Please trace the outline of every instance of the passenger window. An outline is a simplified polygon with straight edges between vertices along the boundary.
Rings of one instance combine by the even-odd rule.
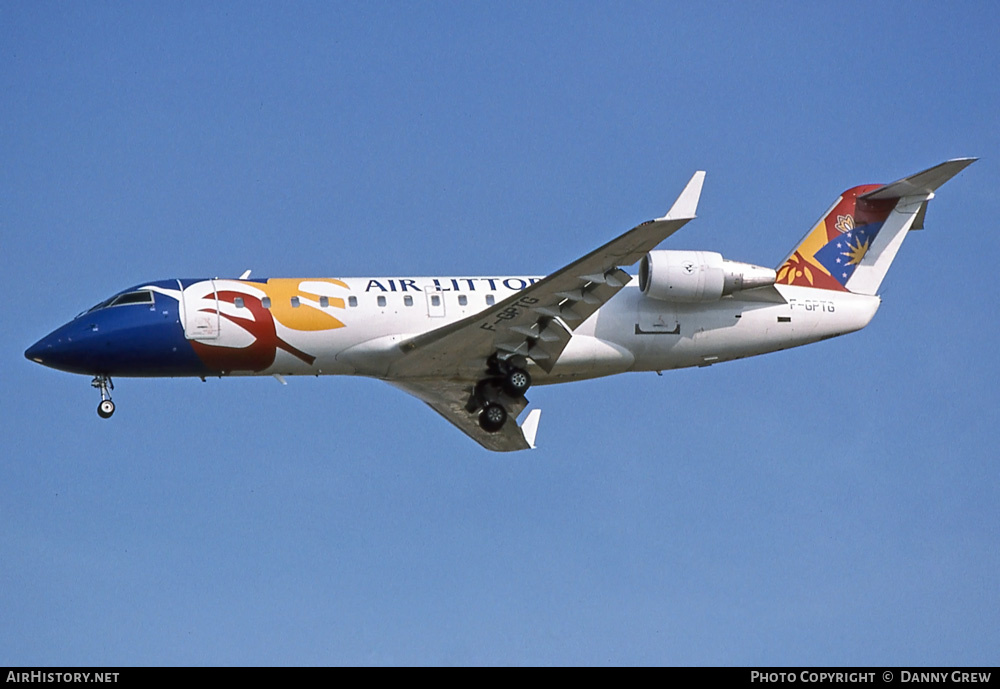
[[[465,295],[459,295],[458,300],[459,305],[463,306],[467,305],[467,296]]]
[[[322,308],[328,308],[329,306],[329,298],[325,296],[321,296],[319,301],[321,309]]]
[[[408,307],[413,305],[413,297],[410,295],[405,295],[404,298],[404,305]]]
[[[490,306],[494,305],[495,301],[495,299],[494,295],[490,294],[486,296],[486,303],[489,307]]]
[[[235,306],[238,308],[244,308],[244,298],[242,297],[235,297],[234,302]]]
[[[297,308],[300,306],[300,302],[299,297],[295,296],[291,298],[291,305],[293,308]]]
[[[272,308],[271,307],[271,301],[270,297],[264,297],[262,300],[262,304],[263,308],[268,309]]]
[[[386,305],[386,298],[383,296],[378,296],[377,301],[379,307],[385,307]]]
[[[350,307],[357,307],[358,303],[357,297],[355,296],[350,296],[348,300],[348,303]]]
[[[435,294],[431,296],[431,304],[434,306],[439,306],[441,302],[441,300],[440,296]]]

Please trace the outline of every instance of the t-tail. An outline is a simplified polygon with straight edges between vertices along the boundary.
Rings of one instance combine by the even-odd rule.
[[[929,169],[887,185],[860,185],[845,191],[777,270],[777,284],[795,285],[870,295],[876,294],[908,231],[922,228],[927,202],[934,197],[934,191],[977,159],[963,158],[947,161]]]

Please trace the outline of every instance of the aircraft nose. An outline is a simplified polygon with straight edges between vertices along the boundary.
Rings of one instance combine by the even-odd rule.
[[[34,361],[37,363],[44,364],[45,362],[46,340],[49,338],[43,338],[24,351],[24,354],[27,359]]]
[[[48,367],[71,372],[86,372],[89,349],[85,331],[76,324],[71,322],[39,340],[25,351],[25,358]]]

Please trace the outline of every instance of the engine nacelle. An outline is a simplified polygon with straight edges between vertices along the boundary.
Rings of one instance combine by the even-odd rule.
[[[677,302],[702,302],[719,300],[724,296],[742,290],[773,285],[776,280],[776,270],[745,263],[729,261],[716,252],[659,250],[650,252],[641,260],[639,274],[639,286],[644,295],[657,300]]]

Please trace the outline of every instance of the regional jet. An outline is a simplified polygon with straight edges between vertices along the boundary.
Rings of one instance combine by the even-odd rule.
[[[541,410],[526,411],[530,387],[639,371],[656,371],[710,365],[802,345],[857,331],[867,325],[880,305],[879,288],[908,231],[922,229],[927,205],[935,190],[977,159],[953,159],[893,183],[856,186],[844,192],[776,269],[728,260],[716,252],[664,250],[656,247],[694,218],[706,173],[696,171],[667,214],[634,228],[547,276],[300,278],[251,279],[249,270],[237,279],[171,279],[142,283],[111,296],[38,341],[24,353],[28,359],[55,369],[91,376],[101,398],[97,414],[106,419],[114,413],[112,377],[217,377],[259,375],[284,379],[296,375],[357,375],[383,380],[418,398],[482,446],[497,452],[534,448]],[[638,263],[638,279],[624,269]]]

